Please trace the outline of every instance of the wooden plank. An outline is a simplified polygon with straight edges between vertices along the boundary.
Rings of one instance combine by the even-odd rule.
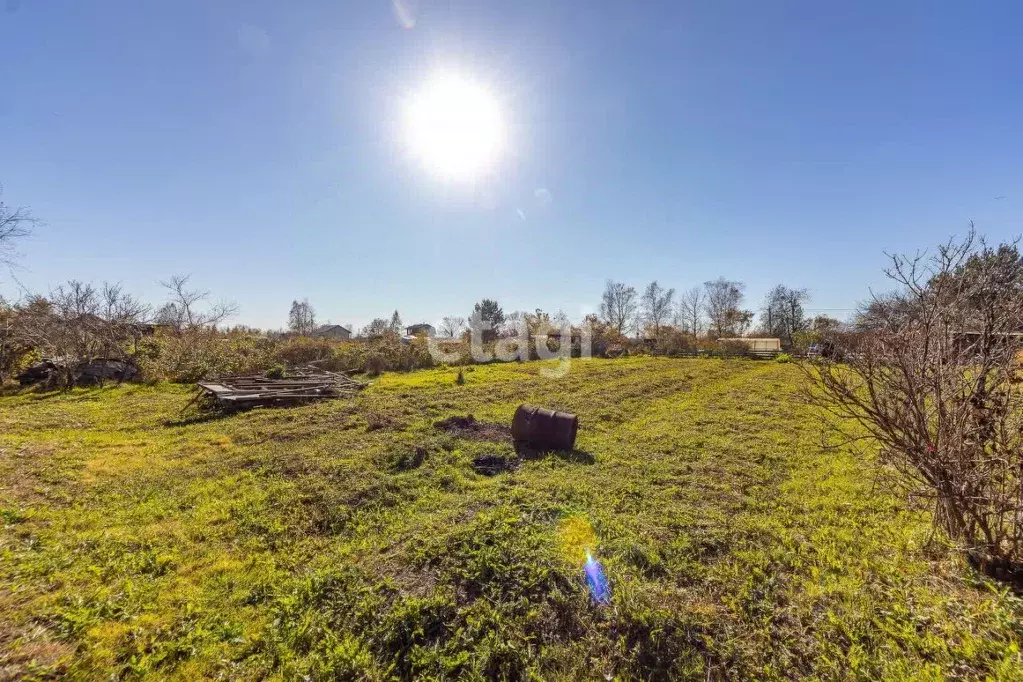
[[[205,383],[199,383],[196,385],[212,393],[217,394],[221,394],[230,393],[231,389],[219,384]]]

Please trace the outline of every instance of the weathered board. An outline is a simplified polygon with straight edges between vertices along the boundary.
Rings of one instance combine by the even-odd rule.
[[[199,397],[206,397],[205,403],[210,407],[228,410],[240,410],[263,406],[280,406],[312,401],[352,396],[367,385],[344,374],[317,370],[313,371],[292,371],[284,378],[271,378],[261,374],[236,375],[220,377],[212,381],[197,382],[196,386],[200,391]]]

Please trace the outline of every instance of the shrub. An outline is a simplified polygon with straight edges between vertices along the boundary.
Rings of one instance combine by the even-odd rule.
[[[724,341],[718,343],[719,350],[725,355],[744,356],[749,355],[749,347],[747,344],[740,341]]]
[[[865,433],[876,443],[888,480],[906,493],[911,501],[928,503],[934,523],[984,571],[1023,587],[1023,515],[1020,500],[1023,495],[1023,386],[1020,382],[1023,339],[1018,334],[1023,316],[1023,260],[1014,242],[991,248],[971,232],[963,242],[946,242],[930,255],[893,256],[886,274],[898,288],[885,296],[874,299],[860,317],[861,335],[825,339],[836,347],[820,356],[807,371],[816,384],[811,396],[841,421],[832,424],[852,442],[861,442]]]
[[[774,358],[775,362],[783,364],[792,362],[792,355],[785,353],[781,353]]]
[[[695,350],[695,342],[691,335],[674,328],[664,328],[660,330],[656,340],[655,350],[659,353],[671,356],[684,354],[687,350],[691,352]]]
[[[368,355],[365,361],[364,370],[369,376],[378,376],[379,374],[387,369],[387,360],[384,355],[378,352],[375,352]]]
[[[281,379],[285,377],[286,373],[285,367],[280,364],[276,364],[266,371],[265,374],[266,377],[272,379]]]
[[[585,324],[589,325],[591,337],[591,348],[593,355],[600,357],[617,357],[628,354],[629,341],[625,336],[592,314],[585,319]]]
[[[147,346],[146,355],[139,358],[140,371],[147,380],[165,380],[179,382],[192,382],[222,374],[230,373],[235,359],[229,351],[227,340],[211,331],[197,330],[178,335],[162,337]]]
[[[28,347],[12,345],[0,340],[0,385],[9,377],[17,375],[43,358],[38,350]]]
[[[342,343],[334,346],[332,357],[328,362],[321,364],[322,367],[331,371],[355,371],[364,366],[366,358],[369,353],[369,349],[365,344],[359,343]]]
[[[279,346],[276,355],[279,361],[287,365],[293,366],[329,360],[334,357],[336,343],[326,339],[313,339],[305,337],[285,339]]]

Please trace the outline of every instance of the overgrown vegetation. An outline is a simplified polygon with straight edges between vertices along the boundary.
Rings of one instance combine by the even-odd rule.
[[[189,399],[186,387],[163,384],[8,396],[0,401],[0,675],[8,678],[319,679],[1020,679],[1021,605],[1006,589],[929,544],[929,516],[873,484],[879,464],[822,435],[815,408],[798,399],[803,375],[790,363],[630,358],[579,361],[563,379],[547,379],[542,361],[473,367],[456,385],[456,367],[383,375],[355,399],[208,419],[180,411]],[[487,477],[474,472],[472,462],[484,456],[513,457],[511,443],[464,438],[436,430],[433,422],[456,414],[506,424],[520,401],[576,412],[581,421],[576,454],[525,460],[515,469]],[[580,566],[587,548],[603,563],[613,591],[609,606],[596,605],[587,594]]]
[[[433,361],[425,341],[420,339],[407,343],[401,342],[397,336],[389,334],[367,341],[349,342],[303,337],[272,337],[247,333],[221,333],[210,330],[196,330],[177,334],[161,334],[140,343],[139,364],[146,379],[188,382],[220,375],[248,372],[264,372],[275,366],[295,367],[311,364],[329,371],[364,372],[374,376],[384,371],[407,370],[432,367]]]
[[[990,247],[972,233],[964,241],[941,244],[932,255],[894,256],[888,274],[897,289],[872,301],[863,311],[860,324],[866,331],[854,345],[837,346],[833,355],[844,360],[840,364],[823,355],[816,367],[814,399],[837,417],[839,430],[852,425],[851,440],[869,435],[893,473],[888,479],[913,499],[929,506],[938,529],[985,570],[1023,586],[1023,390],[1021,386],[1023,347],[1023,261],[1014,243]]]

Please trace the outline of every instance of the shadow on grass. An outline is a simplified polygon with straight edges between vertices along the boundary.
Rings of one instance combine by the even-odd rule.
[[[570,451],[536,449],[526,444],[517,442],[515,445],[516,454],[523,460],[534,460],[552,457],[568,462],[587,465],[595,464],[595,457],[589,452],[578,449],[574,449]]]
[[[177,427],[216,421],[256,411],[271,410],[275,412],[295,409],[312,404],[313,401],[270,405],[259,405],[246,408],[239,408],[231,409],[218,407],[214,401],[207,402],[205,394],[199,393],[174,417],[165,419],[161,422],[164,427]]]
[[[212,411],[191,411],[186,414],[180,414],[175,417],[166,419],[161,422],[164,427],[179,427],[218,421],[232,416],[237,413],[232,412],[220,411],[210,410]]]
[[[43,401],[62,396],[80,399],[93,399],[97,394],[129,387],[123,393],[124,398],[136,395],[140,387],[138,383],[123,381],[110,381],[72,386],[55,385],[54,383],[42,381],[34,384],[25,385],[11,384],[0,386],[0,397],[19,396],[28,398],[34,401]]]
[[[40,383],[28,385],[10,384],[0,386],[0,397],[12,397],[16,396],[27,397],[36,401],[46,400],[61,395],[67,395],[70,391],[64,388],[49,386]]]

